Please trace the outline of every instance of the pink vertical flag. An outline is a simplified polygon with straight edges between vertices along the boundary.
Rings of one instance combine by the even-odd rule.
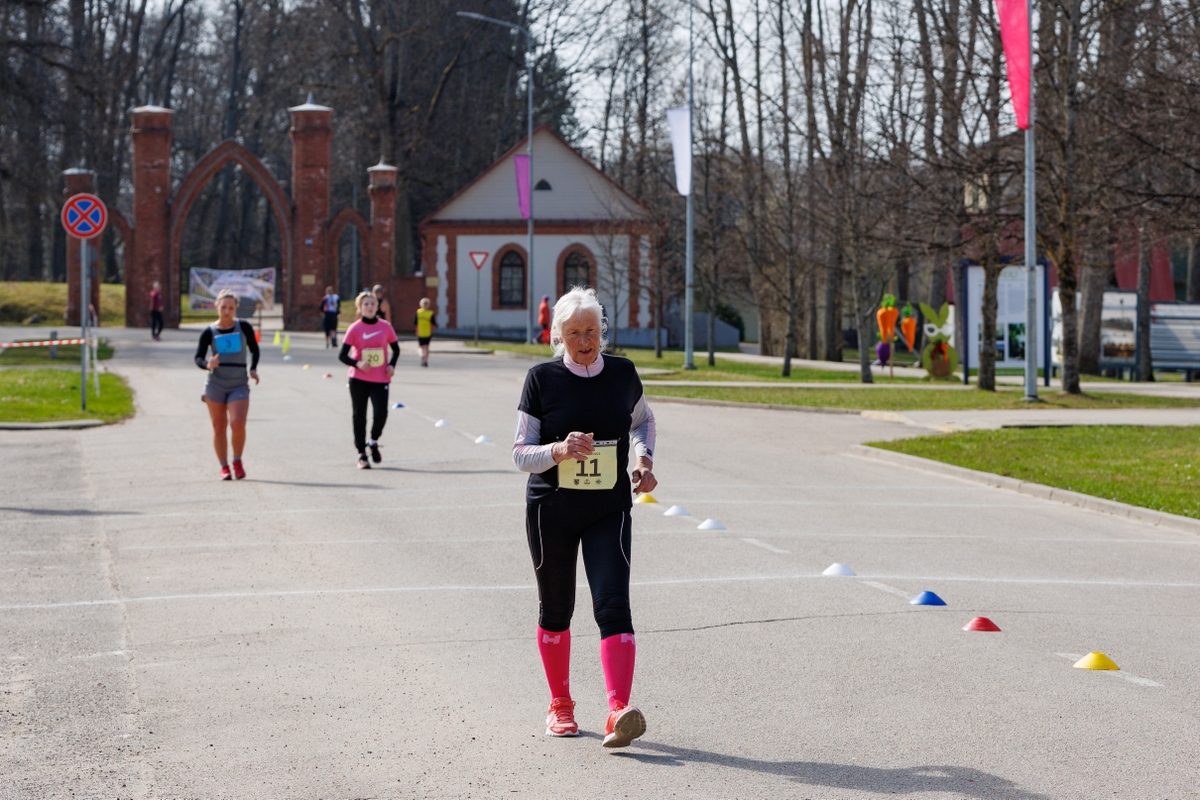
[[[1000,30],[1006,62],[1006,69],[1013,106],[1019,129],[1026,129],[1029,125],[1030,83],[1031,58],[1029,36],[1029,21],[1026,0],[996,0]]]
[[[518,198],[520,210],[523,219],[529,219],[531,215],[530,204],[530,171],[529,167],[530,157],[526,155],[515,155],[514,160]]]

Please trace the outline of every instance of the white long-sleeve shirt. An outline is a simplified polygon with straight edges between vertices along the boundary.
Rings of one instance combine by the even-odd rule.
[[[555,463],[552,452],[553,444],[540,444],[540,420],[522,411],[518,411],[516,434],[512,451],[514,463],[522,471],[530,473],[542,473],[554,467]],[[656,442],[656,431],[654,415],[643,394],[633,408],[630,435],[631,450],[636,457],[652,458]],[[598,376],[604,368],[603,355],[599,355],[593,364],[585,366],[572,361],[569,355],[564,355],[563,363],[571,373],[579,377],[588,378]]]

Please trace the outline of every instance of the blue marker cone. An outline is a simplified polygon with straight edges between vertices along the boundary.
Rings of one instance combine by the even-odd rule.
[[[915,605],[944,606],[948,605],[937,595],[930,591],[924,591],[909,601],[910,604]]]
[[[399,402],[397,402],[392,405],[393,410],[394,409],[400,409],[404,408],[403,404]]]

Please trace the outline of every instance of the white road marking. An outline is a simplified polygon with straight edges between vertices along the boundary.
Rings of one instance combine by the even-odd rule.
[[[1123,670],[1091,670],[1096,672],[1100,672],[1113,677],[1119,678],[1128,682],[1143,686],[1152,687],[1162,687],[1163,685],[1150,679],[1137,676],[1128,673]],[[1075,662],[1084,657],[1085,654],[1057,653],[1055,655]]]
[[[764,549],[777,554],[790,554],[790,551],[779,548],[755,538],[742,538],[742,541],[747,543]]]
[[[861,580],[860,583],[907,599],[911,597],[911,593],[899,589],[879,582],[868,580]]]

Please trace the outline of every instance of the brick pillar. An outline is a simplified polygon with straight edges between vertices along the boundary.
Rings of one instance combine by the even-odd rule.
[[[381,157],[380,163],[368,169],[369,177],[370,221],[372,232],[367,283],[389,285],[394,272],[395,246],[395,204],[397,193],[397,168],[386,164]]]
[[[133,258],[126,263],[126,325],[132,327],[149,327],[149,295],[153,281],[161,282],[164,298],[164,320],[167,327],[177,328],[180,321],[181,276],[168,274],[168,228],[171,191],[170,161],[172,142],[173,110],[153,105],[132,109],[132,173],[134,197],[134,239]]]
[[[319,330],[321,321],[320,304],[326,285],[336,285],[336,268],[331,266],[328,256],[327,234],[330,217],[330,158],[332,131],[331,125],[332,109],[314,104],[311,94],[307,103],[289,109],[293,123],[289,133],[293,145],[291,190],[294,203],[294,253],[291,274],[284,274],[285,322],[289,329]]]
[[[67,277],[67,302],[65,321],[67,325],[80,325],[80,296],[81,241],[73,236],[67,235],[66,271]],[[77,194],[94,192],[94,172],[83,168],[75,168],[64,171],[64,186],[63,193],[64,201]],[[101,237],[89,240],[91,251],[89,258],[89,290],[92,304],[95,308],[98,316],[100,308],[98,249]]]

